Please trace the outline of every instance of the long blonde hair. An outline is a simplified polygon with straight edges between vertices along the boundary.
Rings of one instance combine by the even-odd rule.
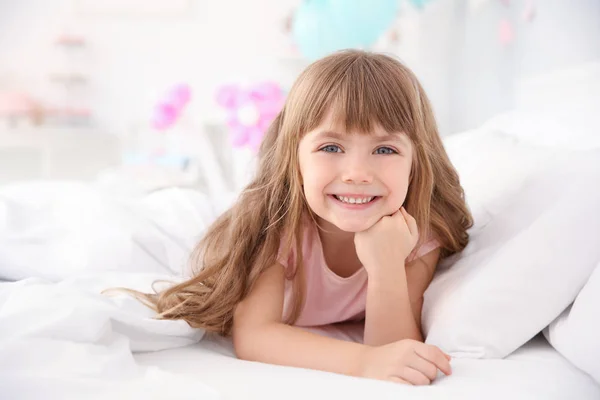
[[[441,258],[462,250],[468,242],[468,230],[472,225],[472,217],[465,203],[463,190],[456,172],[449,160],[440,138],[429,101],[413,73],[394,58],[381,54],[352,50],[332,54],[311,64],[296,80],[281,111],[268,129],[259,151],[257,174],[243,191],[234,205],[214,222],[193,252],[190,261],[195,270],[192,279],[176,284],[159,293],[149,294],[130,291],[152,308],[164,319],[183,319],[192,326],[227,335],[231,332],[235,306],[245,298],[262,272],[275,263],[281,245],[287,251],[294,249],[297,255],[293,279],[294,304],[287,323],[293,323],[299,315],[304,299],[302,256],[302,216],[310,212],[304,199],[298,162],[298,146],[303,134],[317,127],[329,109],[348,130],[369,134],[375,122],[388,132],[405,132],[412,141],[414,149],[412,177],[404,208],[416,219],[422,238],[433,234],[441,244]]]

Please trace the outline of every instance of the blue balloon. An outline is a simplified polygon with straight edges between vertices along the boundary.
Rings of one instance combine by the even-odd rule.
[[[432,0],[409,0],[411,4],[415,7],[419,9],[423,9],[426,4],[427,3],[431,1]]]
[[[367,49],[371,47],[382,34],[386,31],[396,18],[399,8],[398,0],[304,0],[296,11],[292,23],[292,34],[301,53],[306,57],[312,60],[320,58],[332,52],[343,49],[352,48]]]

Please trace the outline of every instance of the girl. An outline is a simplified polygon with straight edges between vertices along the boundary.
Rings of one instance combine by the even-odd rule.
[[[459,180],[442,145],[428,99],[413,73],[392,57],[360,51],[343,51],[314,62],[297,79],[283,108],[268,130],[260,149],[257,174],[233,206],[212,225],[192,256],[193,266],[200,267],[194,277],[155,295],[137,294],[157,311],[161,318],[186,320],[190,325],[233,337],[234,350],[239,358],[413,384],[429,384],[439,371],[450,375],[450,357],[436,347],[422,343],[420,319],[424,291],[432,279],[438,261],[465,248],[472,221]],[[324,337],[300,328],[364,319],[364,344]]]

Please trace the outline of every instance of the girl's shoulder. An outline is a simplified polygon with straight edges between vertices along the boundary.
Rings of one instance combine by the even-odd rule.
[[[297,254],[296,253],[296,240],[294,236],[291,244],[286,242],[286,238],[288,237],[288,233],[284,232],[280,240],[280,244],[276,260],[287,269],[295,267]],[[318,244],[314,239],[315,231],[310,223],[307,222],[303,224],[302,229],[303,234],[302,243],[303,253],[308,249]]]
[[[316,265],[320,263],[320,259],[319,254],[322,254],[322,246],[318,230],[314,222],[306,219],[302,225],[302,260],[309,265]],[[293,277],[298,258],[296,246],[296,238],[292,237],[292,244],[286,242],[288,237],[285,231],[281,237],[276,261],[286,269],[286,275]]]
[[[422,241],[419,241],[409,256],[406,261],[409,262],[422,257],[440,247],[441,245],[439,241],[435,235],[430,231],[429,235]]]

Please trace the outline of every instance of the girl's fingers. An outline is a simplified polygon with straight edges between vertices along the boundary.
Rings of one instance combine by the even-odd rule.
[[[409,382],[413,385],[429,385],[431,382],[431,380],[421,372],[417,370],[407,366],[402,368],[400,378],[405,380]]]
[[[412,385],[411,383],[403,379],[396,376],[392,376],[387,380],[394,382],[407,385]]]
[[[418,237],[418,227],[415,219],[406,211],[404,207],[403,208],[402,206],[400,210],[405,220],[410,232],[413,237]]]
[[[432,363],[446,375],[450,375],[452,372],[449,360],[443,352],[438,348],[434,346],[423,344],[424,345],[415,347],[415,351],[417,355],[426,360]]]
[[[426,376],[431,382],[437,377],[438,369],[436,365],[429,361],[421,357],[416,353],[415,356],[406,365],[420,372]]]

